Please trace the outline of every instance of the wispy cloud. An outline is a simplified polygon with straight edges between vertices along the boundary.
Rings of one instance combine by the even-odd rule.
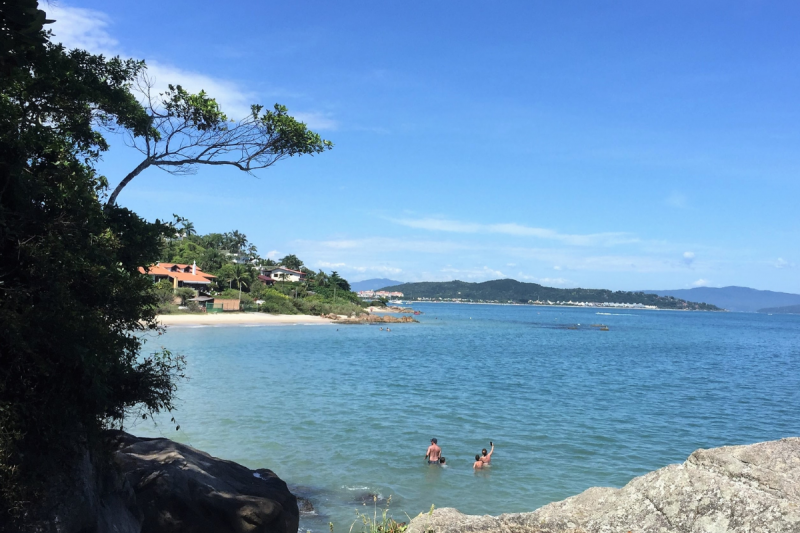
[[[778,258],[776,262],[773,264],[775,268],[782,269],[790,268],[794,268],[796,266],[795,263],[785,260],[782,258]]]
[[[443,273],[455,277],[466,279],[495,279],[506,278],[507,276],[501,271],[485,266],[481,268],[456,268],[448,266],[439,270]]]
[[[683,253],[683,261],[687,266],[691,266],[694,261],[695,257],[695,253],[691,251],[687,251]]]
[[[246,117],[250,112],[250,106],[261,101],[258,93],[243,88],[234,81],[211,76],[207,74],[182,68],[165,62],[147,59],[147,71],[154,84],[154,91],[163,92],[169,84],[179,84],[189,91],[195,93],[203,90],[218,101],[222,109],[230,118],[239,119]],[[51,26],[57,42],[61,42],[65,47],[83,49],[93,53],[109,56],[117,55],[126,56],[125,50],[109,31],[114,22],[106,13],[96,10],[62,5],[58,6],[50,5],[45,9],[48,17],[57,21]],[[339,125],[329,114],[312,111],[297,111],[290,110],[291,114],[315,130],[329,130],[334,129]]]
[[[606,246],[636,243],[640,240],[628,233],[617,232],[586,234],[565,234],[551,229],[534,227],[513,223],[505,223],[485,224],[459,221],[443,218],[434,218],[412,218],[390,219],[394,223],[407,227],[432,231],[474,234],[480,233],[487,234],[500,234],[524,237],[531,237],[559,241],[565,244],[579,246]]]
[[[686,209],[689,207],[688,198],[682,193],[674,191],[663,201],[668,206],[679,209]]]

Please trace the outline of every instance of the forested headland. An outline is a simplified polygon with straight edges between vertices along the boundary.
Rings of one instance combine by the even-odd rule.
[[[587,303],[600,304],[622,304],[652,306],[662,309],[720,311],[721,309],[714,305],[687,301],[668,296],[661,296],[639,292],[615,291],[603,289],[564,289],[547,287],[534,283],[525,283],[510,279],[503,279],[476,283],[459,281],[407,283],[384,288],[383,290],[403,292],[406,299],[419,300],[443,300],[473,302],[512,303],[527,304],[531,303],[554,304],[558,303],[567,304]]]
[[[178,217],[175,222],[176,233],[163,240],[160,255],[160,262],[191,265],[195,264],[205,273],[215,276],[209,288],[209,294],[221,298],[240,299],[245,309],[276,314],[326,314],[349,315],[362,312],[366,304],[352,291],[349,282],[334,271],[328,273],[307,268],[296,255],[290,254],[275,260],[261,256],[256,246],[250,242],[245,234],[237,230],[229,232],[198,235],[190,221]],[[159,300],[158,310],[160,314],[179,312],[178,306],[173,303],[173,295],[178,293],[185,301],[198,292],[187,288],[174,289],[171,284],[162,281],[154,286]],[[258,278],[261,270],[280,266],[305,274],[305,279],[301,281],[286,280],[268,284]],[[199,307],[190,305],[185,309],[190,312],[200,312]]]

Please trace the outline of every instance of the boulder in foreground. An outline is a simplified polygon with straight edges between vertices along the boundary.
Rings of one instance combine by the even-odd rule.
[[[141,533],[176,533],[180,532],[205,533],[297,533],[299,516],[297,501],[284,482],[268,469],[251,470],[234,462],[217,458],[188,446],[163,438],[150,439],[137,437],[121,432],[116,436],[119,446],[116,459],[127,481],[133,489],[141,518]]]
[[[605,488],[591,488],[577,496],[549,504],[533,512],[486,516],[464,515],[453,508],[436,509],[432,515],[420,515],[411,522],[408,533],[482,533],[486,532],[527,533],[800,533],[800,437],[744,446],[734,446],[695,451],[682,465],[671,465],[634,479],[621,489]]]

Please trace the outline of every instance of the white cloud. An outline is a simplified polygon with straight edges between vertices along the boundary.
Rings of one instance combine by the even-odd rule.
[[[49,19],[55,19],[55,23],[49,26],[55,36],[54,41],[60,42],[66,47],[84,49],[96,53],[111,55],[117,53],[118,41],[109,34],[106,28],[111,25],[111,17],[100,11],[90,9],[48,5],[45,10]]]
[[[692,283],[693,288],[694,287],[703,287],[708,286],[709,282],[708,280],[704,279],[701,278]]]
[[[487,266],[480,268],[473,268],[461,269],[448,266],[441,269],[440,272],[456,277],[464,279],[477,279],[481,280],[492,279],[502,279],[507,277],[505,274],[498,270],[492,269]]]
[[[266,254],[266,258],[273,260],[274,260],[278,259],[281,255],[281,253],[277,250],[271,250]]]
[[[795,263],[790,262],[785,260],[782,258],[778,258],[776,262],[773,264],[775,268],[781,269],[788,268],[793,268],[796,266]]]
[[[680,192],[674,191],[665,199],[664,203],[668,206],[673,207],[679,209],[684,209],[688,208],[688,200],[686,196]]]
[[[237,120],[244,118],[250,113],[250,106],[262,100],[257,93],[244,89],[236,82],[185,69],[165,62],[146,59],[148,76],[155,82],[154,92],[162,92],[170,84],[179,84],[187,90],[194,93],[204,90],[210,96],[215,98],[229,118]],[[50,26],[55,35],[54,41],[63,43],[65,47],[84,49],[90,52],[110,56],[116,55],[127,56],[118,40],[109,33],[109,28],[113,25],[113,21],[106,13],[97,10],[65,6],[49,6],[46,10],[48,17],[57,21]],[[311,129],[328,130],[337,128],[338,123],[328,114],[310,111],[295,112],[290,109],[290,114],[307,124]]]
[[[555,240],[571,245],[582,246],[606,246],[639,242],[639,239],[627,233],[616,232],[589,234],[564,234],[551,229],[532,227],[514,223],[483,224],[459,221],[442,218],[421,218],[417,219],[389,219],[393,222],[406,227],[435,231],[462,233],[478,233],[499,234]]]
[[[338,268],[346,266],[346,264],[344,263],[334,263],[323,261],[317,263],[318,266],[324,268]]]
[[[335,130],[338,126],[338,122],[332,118],[329,113],[313,112],[292,111],[290,115],[303,122],[310,128],[314,130]]]
[[[687,251],[683,253],[683,260],[686,265],[691,266],[695,258],[695,253],[690,251]]]

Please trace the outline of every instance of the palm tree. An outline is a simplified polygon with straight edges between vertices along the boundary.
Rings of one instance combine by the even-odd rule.
[[[184,220],[182,226],[182,237],[186,237],[198,234],[197,233],[194,227],[194,224],[188,220]]]
[[[239,298],[241,301],[241,294],[242,284],[246,287],[249,285],[244,280],[249,278],[249,273],[247,268],[240,264],[235,264],[232,269],[231,274],[232,281],[236,281],[239,289]]]
[[[328,284],[328,276],[321,270],[320,269],[319,273],[314,276],[314,279],[315,283],[319,286],[324,286]]]

